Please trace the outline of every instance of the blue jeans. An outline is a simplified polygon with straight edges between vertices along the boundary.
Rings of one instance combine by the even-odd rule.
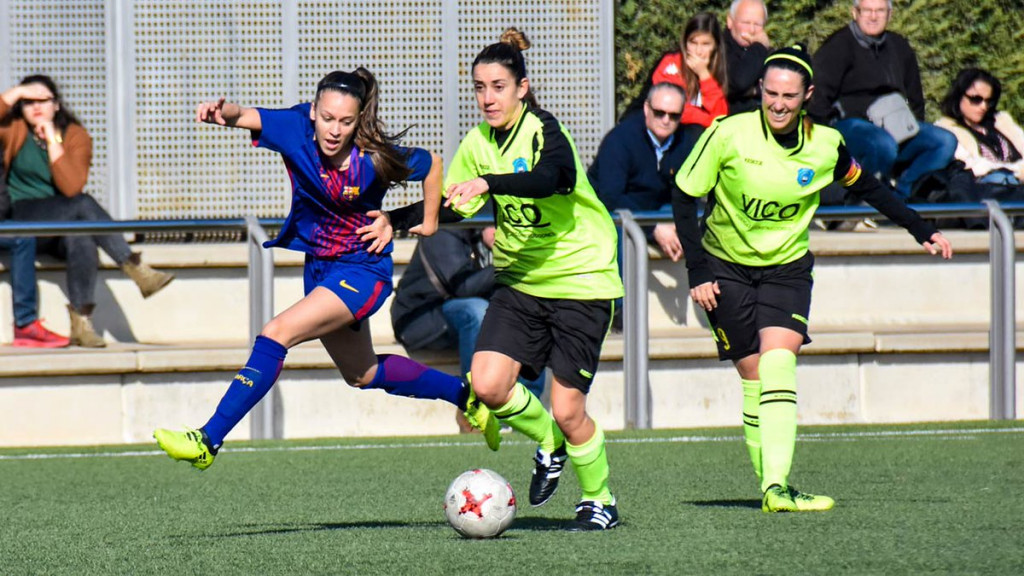
[[[456,298],[445,301],[442,305],[442,312],[448,324],[450,333],[455,334],[459,355],[461,376],[469,373],[476,344],[484,316],[488,306],[488,300],[477,297]],[[528,389],[538,397],[542,395],[546,377],[542,373],[536,380],[530,381],[520,379]]]
[[[122,234],[98,234],[93,236],[82,235],[40,238],[37,245],[39,252],[49,254],[66,261],[66,276],[69,301],[76,310],[80,311],[95,303],[94,293],[98,277],[99,259],[97,247],[102,248],[119,266],[128,261],[132,253]],[[73,197],[66,197],[58,195],[45,198],[21,200],[13,204],[13,221],[109,221],[112,217],[88,194],[83,193]]]
[[[852,156],[858,160],[864,170],[873,175],[880,175],[883,179],[896,176],[894,166],[905,166],[897,181],[896,192],[903,200],[910,197],[914,183],[930,172],[945,168],[953,159],[957,143],[955,136],[948,131],[928,123],[919,123],[920,130],[916,136],[899,144],[883,129],[862,118],[848,118],[837,121],[835,128],[841,133]]]
[[[16,326],[23,327],[37,320],[37,298],[38,298],[35,267],[36,241],[35,237],[0,237],[0,247],[11,251],[10,275],[11,279],[14,320]]]
[[[1014,174],[1007,170],[1002,169],[998,169],[987,174],[978,179],[978,182],[983,183],[988,183],[1007,186],[1019,186],[1021,183]]]

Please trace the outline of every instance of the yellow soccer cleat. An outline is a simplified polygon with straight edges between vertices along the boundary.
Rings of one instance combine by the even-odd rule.
[[[831,510],[834,506],[835,502],[831,497],[820,495],[814,495],[800,492],[791,486],[788,489],[790,495],[796,505],[797,511],[802,512],[818,512]]]
[[[198,430],[188,429],[181,431],[175,431],[164,429],[156,429],[153,435],[161,449],[165,451],[169,457],[175,460],[190,462],[193,467],[204,471],[212,465],[215,455],[204,441],[204,433]]]
[[[500,448],[501,436],[500,425],[495,417],[488,407],[476,397],[475,393],[470,385],[469,395],[466,402],[466,408],[464,412],[467,421],[474,427],[482,431],[487,445],[492,451],[496,451]]]
[[[767,513],[786,512],[794,512],[798,511],[797,506],[792,497],[787,489],[783,488],[777,484],[773,484],[765,491],[762,502],[762,511]]]

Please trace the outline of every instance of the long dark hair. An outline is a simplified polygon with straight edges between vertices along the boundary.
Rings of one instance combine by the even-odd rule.
[[[682,64],[679,69],[683,77],[688,102],[692,102],[700,92],[700,78],[685,63],[686,45],[688,40],[697,33],[706,33],[711,36],[715,44],[714,50],[709,63],[709,71],[725,93],[728,88],[726,62],[723,43],[724,39],[721,27],[717,18],[712,12],[701,12],[690,18],[685,27],[679,41],[680,53]]]
[[[360,67],[351,72],[339,71],[331,72],[321,79],[317,86],[314,103],[318,103],[323,92],[330,91],[350,95],[360,102],[360,111],[357,128],[354,137],[354,144],[370,155],[376,174],[383,180],[393,184],[404,182],[411,173],[406,161],[406,157],[400,153],[395,148],[408,131],[408,127],[395,135],[386,132],[384,123],[378,116],[379,89],[374,76],[366,68]]]
[[[485,64],[496,63],[501,65],[511,72],[515,80],[517,87],[527,76],[524,53],[532,45],[523,32],[514,27],[509,27],[502,33],[499,42],[487,46],[477,55],[472,64],[473,69],[479,64]],[[539,107],[531,88],[523,98],[533,107]]]
[[[63,134],[69,125],[74,124],[81,124],[63,101],[56,84],[52,78],[46,75],[37,74],[24,77],[21,81],[19,85],[42,84],[53,94],[55,102],[58,106],[54,119],[54,126]],[[23,104],[20,100],[14,104],[9,115],[24,119]]]
[[[966,126],[964,118],[960,108],[960,104],[967,91],[977,80],[989,85],[992,90],[991,99],[981,123],[987,126],[993,126],[1002,89],[1001,82],[988,71],[978,68],[968,68],[960,71],[953,81],[948,92],[942,101],[940,107],[943,114],[957,121],[957,123]]]

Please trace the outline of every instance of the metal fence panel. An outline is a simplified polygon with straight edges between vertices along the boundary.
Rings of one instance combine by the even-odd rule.
[[[222,96],[245,105],[281,107],[311,98],[316,82],[330,70],[365,66],[377,75],[382,94],[382,117],[394,131],[412,127],[405,142],[452,157],[458,138],[481,120],[471,90],[470,61],[484,45],[496,41],[504,28],[513,24],[525,31],[535,45],[525,56],[539,102],[569,127],[586,164],[590,161],[611,121],[608,98],[613,74],[602,39],[612,25],[608,0],[546,0],[529,4],[492,0],[367,0],[355,4],[324,0],[226,0],[215,4],[196,0],[1,0],[0,46],[9,57],[0,69],[4,90],[26,74],[40,72],[53,76],[94,140],[94,161],[87,190],[119,218],[215,218],[253,214],[264,217],[282,216],[289,207],[287,176],[278,157],[269,152],[249,150],[246,134],[194,124],[192,115],[198,102]],[[386,199],[388,208],[419,198],[419,187],[398,188]]]

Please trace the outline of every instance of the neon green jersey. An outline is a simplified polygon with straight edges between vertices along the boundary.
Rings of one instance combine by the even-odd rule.
[[[808,251],[808,230],[819,203],[819,192],[834,180],[842,142],[839,131],[816,124],[808,138],[801,127],[797,131],[798,142],[794,148],[783,148],[771,133],[760,110],[718,119],[703,134],[677,175],[676,184],[686,194],[697,198],[715,192],[701,244],[707,252],[723,260],[749,266],[765,266],[789,263],[803,256]]]
[[[497,282],[536,297],[582,300],[613,299],[624,295],[616,263],[617,235],[613,222],[590,185],[571,137],[555,118],[543,110],[524,105],[519,118],[509,133],[499,133],[483,122],[464,137],[450,165],[445,181],[445,191],[451,185],[482,177],[488,182],[489,192],[472,199],[456,211],[467,217],[479,212],[493,197],[497,227],[493,251]]]

